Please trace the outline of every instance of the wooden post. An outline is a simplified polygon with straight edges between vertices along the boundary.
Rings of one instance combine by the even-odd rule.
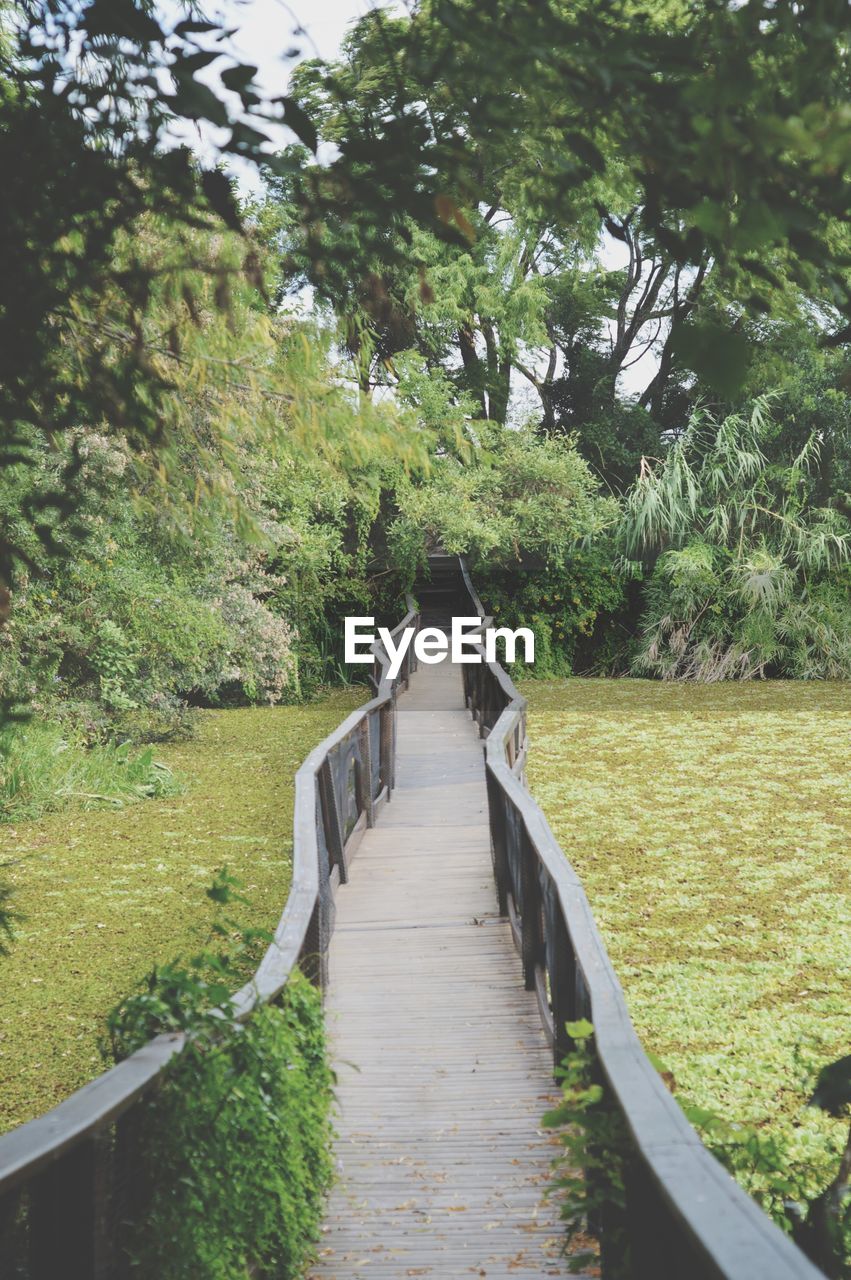
[[[524,984],[527,990],[534,990],[536,969],[542,958],[541,893],[538,877],[538,864],[536,851],[523,830],[521,834],[520,849],[521,861],[522,927],[522,941],[521,952],[524,975]]]
[[[391,757],[392,747],[390,718],[391,714],[391,702],[389,701],[379,709],[379,773],[380,789],[386,788],[387,794],[389,800],[392,785],[391,766]]]
[[[571,1048],[571,1041],[565,1030],[565,1023],[576,1020],[576,962],[571,939],[554,889],[555,901],[547,919],[547,946],[549,981],[554,1033],[554,1066],[558,1067]]]
[[[488,799],[492,857],[497,896],[499,914],[504,917],[508,915],[508,892],[509,874],[506,845],[506,828],[505,805],[510,802],[503,796],[502,788],[486,768],[486,780]]]
[[[115,1202],[115,1269],[108,1280],[130,1280],[138,1274],[132,1260],[134,1237],[138,1232],[143,1232],[148,1221],[153,1185],[150,1166],[143,1156],[147,1102],[142,1100],[131,1107],[118,1118],[115,1129],[114,1188]]]
[[[358,799],[359,811],[365,813],[368,828],[373,828],[375,821],[372,787],[372,769],[371,738],[369,716],[363,718],[358,732],[360,752],[360,764],[357,769]]]
[[[26,1223],[20,1190],[16,1189],[0,1198],[0,1260],[10,1276],[26,1275]]]
[[[326,755],[319,770],[319,789],[321,810],[330,862],[331,866],[338,865],[341,883],[348,882],[348,874],[345,857],[344,837],[341,818],[332,776],[330,761]]]

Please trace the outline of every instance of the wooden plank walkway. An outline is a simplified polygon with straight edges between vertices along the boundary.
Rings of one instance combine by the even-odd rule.
[[[397,791],[357,850],[350,881],[338,891],[326,1008],[338,1081],[338,1181],[330,1200],[313,1280],[343,1280],[357,1276],[452,1278],[487,1275],[491,1280],[566,1274],[557,1209],[541,1198],[554,1150],[552,1136],[539,1130],[540,1117],[554,1098],[550,1053],[543,1036],[534,995],[525,991],[508,924],[497,916],[491,866],[482,747],[463,702],[459,668],[447,663],[421,667],[398,704]]]

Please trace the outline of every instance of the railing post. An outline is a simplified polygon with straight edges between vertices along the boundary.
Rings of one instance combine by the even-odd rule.
[[[109,1280],[129,1280],[138,1273],[132,1259],[134,1234],[144,1230],[148,1219],[153,1187],[150,1167],[143,1157],[146,1100],[130,1107],[117,1121],[115,1131],[114,1181],[115,1185],[115,1266]]]
[[[326,833],[320,769],[314,784],[315,805],[314,812],[318,866],[318,891],[300,953],[300,963],[306,975],[313,984],[323,990],[328,986],[328,949],[334,921],[334,904],[330,886],[330,867],[327,840],[318,838]]]
[[[26,1275],[26,1222],[22,1205],[22,1198],[20,1190],[15,1190],[0,1198],[0,1260],[10,1276]]]
[[[360,726],[359,733],[360,764],[357,770],[358,798],[359,810],[365,814],[368,828],[373,828],[375,820],[372,790],[372,767],[371,738],[369,716],[366,715]]]
[[[379,710],[379,735],[380,749],[379,753],[380,765],[380,781],[382,788],[386,788],[388,800],[392,789],[393,780],[392,773],[393,732],[392,715],[392,696]]]
[[[394,685],[389,713],[389,773],[390,785],[388,796],[396,787],[397,734],[397,689]]]
[[[576,1007],[576,962],[571,939],[555,891],[552,910],[548,912],[546,926],[547,932],[546,945],[554,1035],[553,1055],[555,1067],[559,1066],[572,1047],[565,1028],[565,1023],[577,1020]]]
[[[521,888],[522,900],[521,923],[521,953],[526,990],[534,990],[536,969],[543,959],[543,943],[541,921],[542,899],[539,879],[537,854],[525,831],[521,832]]]
[[[333,907],[327,875],[323,875],[322,865],[320,861],[320,878],[318,895],[305,936],[301,954],[301,963],[304,973],[313,984],[324,991],[328,984],[328,946],[332,929],[331,923]]]
[[[319,786],[320,804],[330,862],[331,867],[336,864],[339,869],[341,883],[347,883],[348,879],[342,823],[329,759],[326,755],[319,770]]]
[[[508,913],[508,898],[509,874],[507,858],[505,804],[509,803],[498,782],[486,765],[486,779],[489,813],[493,867],[497,895],[499,915],[505,917]]]

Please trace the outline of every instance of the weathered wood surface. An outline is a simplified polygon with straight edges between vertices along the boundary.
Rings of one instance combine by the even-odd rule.
[[[326,1009],[338,1079],[338,1181],[330,1201],[313,1280],[345,1280],[350,1276],[457,1278],[470,1275],[501,1278],[566,1274],[557,1208],[541,1196],[554,1150],[552,1136],[541,1131],[539,1119],[554,1097],[551,1055],[542,1032],[534,994],[526,991],[508,925],[496,915],[481,742],[464,706],[459,669],[449,664],[422,666],[398,704],[397,791],[359,847],[350,882],[338,892]]]

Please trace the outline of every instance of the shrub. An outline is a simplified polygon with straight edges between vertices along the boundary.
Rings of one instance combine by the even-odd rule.
[[[771,464],[762,447],[772,427],[766,397],[755,401],[749,417],[734,414],[719,422],[697,413],[656,470],[646,462],[626,501],[622,530],[627,555],[640,555],[649,568],[641,644],[633,669],[651,675],[707,681],[765,676],[838,679],[851,677],[851,617],[848,562],[851,555],[851,527],[836,508],[813,506],[809,473],[819,450],[814,437],[786,468]]]
[[[570,1270],[574,1272],[596,1262],[596,1250],[581,1247],[588,1234],[599,1237],[604,1275],[616,1280],[633,1276],[629,1240],[625,1231],[626,1187],[632,1176],[631,1146],[624,1119],[603,1080],[593,1047],[593,1026],[585,1020],[566,1025],[575,1045],[557,1073],[562,1085],[561,1103],[542,1118],[544,1127],[558,1129],[562,1150],[553,1162],[554,1179],[548,1193],[558,1198],[565,1227]],[[715,1157],[832,1280],[845,1280],[851,1273],[851,1134],[847,1140],[836,1175],[826,1187],[814,1188],[812,1177],[800,1177],[785,1141],[752,1125],[725,1118],[684,1098],[679,1100],[684,1113]],[[847,1120],[851,1109],[851,1059],[850,1055],[822,1069],[809,1104]],[[673,1075],[651,1056],[652,1062],[673,1088]]]
[[[628,1280],[633,1275],[628,1237],[623,1229],[623,1214],[626,1207],[626,1180],[629,1161],[629,1141],[625,1123],[603,1080],[594,1048],[592,1024],[585,1020],[566,1024],[574,1046],[556,1073],[562,1088],[561,1102],[543,1117],[543,1127],[557,1129],[562,1149],[553,1162],[554,1179],[549,1192],[559,1200],[561,1217],[565,1224],[569,1271],[583,1271],[598,1261],[597,1247],[587,1248],[588,1234],[601,1235],[604,1274],[612,1280]]]
[[[279,1004],[259,1007],[243,1025],[221,1015],[234,979],[263,936],[224,919],[214,925],[213,935],[226,942],[222,952],[205,952],[186,963],[171,964],[151,974],[146,989],[124,1002],[109,1018],[113,1048],[118,1058],[132,1052],[158,1031],[179,1028],[189,1033],[186,1047],[167,1069],[163,1084],[144,1105],[141,1185],[149,1188],[148,1200],[130,1232],[129,1254],[142,1280],[183,1280],[194,1275],[209,1280],[241,1280],[258,1273],[275,1280],[296,1280],[313,1252],[332,1171],[330,1113],[332,1074],[327,1059],[320,993],[298,972],[292,973]],[[234,899],[236,882],[223,871],[207,895],[224,906]]]
[[[410,580],[424,562],[428,547],[437,543],[450,552],[467,556],[484,605],[502,625],[532,626],[536,637],[536,674],[569,674],[578,662],[586,665],[599,620],[622,608],[624,583],[613,567],[607,531],[617,517],[617,504],[602,495],[595,477],[570,438],[540,438],[530,427],[511,431],[493,423],[475,422],[480,446],[470,462],[448,455],[435,458],[432,479],[419,485],[401,479],[396,490],[400,512],[387,531],[392,562],[407,567]]]
[[[71,736],[58,724],[32,722],[25,724],[8,724],[0,733],[0,821],[18,821],[71,807],[121,806],[141,799],[175,794],[181,790],[181,784],[168,767],[154,759],[152,748],[134,752],[128,743],[86,746],[82,735]]]
[[[523,663],[514,664],[519,674],[548,678],[586,670],[590,664],[607,668],[617,663],[619,652],[627,641],[616,621],[624,609],[624,583],[604,551],[575,549],[545,562],[534,561],[506,566],[481,564],[475,568],[475,582],[487,609],[499,625],[532,627],[536,643],[534,666],[521,671]]]

